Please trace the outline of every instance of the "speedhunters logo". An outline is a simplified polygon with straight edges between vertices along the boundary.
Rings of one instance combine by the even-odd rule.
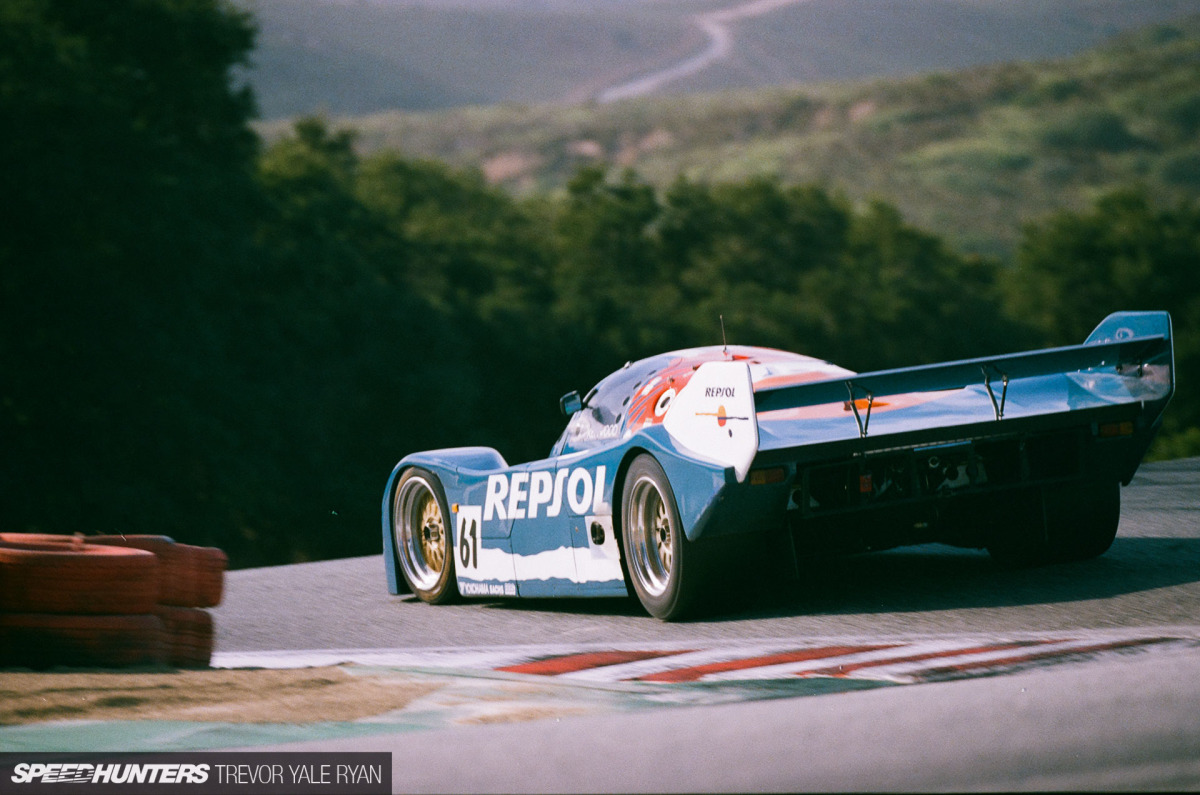
[[[38,782],[45,783],[83,783],[104,784],[179,783],[202,784],[208,781],[210,766],[206,764],[117,764],[60,763],[38,764],[19,763],[14,766],[11,781],[17,784]]]
[[[57,795],[112,793],[135,795],[162,793],[194,793],[198,795],[264,795],[276,793],[291,795],[346,794],[378,795],[392,792],[391,754],[351,752],[343,753],[249,753],[183,752],[179,753],[110,753],[80,754],[52,753],[0,753],[0,795],[11,793],[50,793]]]

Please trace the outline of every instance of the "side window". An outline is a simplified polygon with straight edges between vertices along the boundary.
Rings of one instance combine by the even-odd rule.
[[[603,406],[588,405],[572,416],[565,433],[566,448],[563,452],[570,452],[582,450],[619,438],[621,430],[621,416],[615,416]]]
[[[624,422],[632,394],[663,366],[656,358],[629,365],[600,382],[585,399],[583,408],[572,416],[563,434],[556,445],[552,454],[560,455],[594,448],[621,438],[624,430]]]

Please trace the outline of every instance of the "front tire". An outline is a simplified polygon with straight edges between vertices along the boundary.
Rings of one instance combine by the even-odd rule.
[[[642,605],[652,616],[667,621],[679,619],[697,607],[706,575],[702,547],[685,537],[671,486],[661,466],[652,456],[643,454],[634,460],[627,472],[622,491],[621,527],[629,579]]]
[[[454,573],[454,558],[448,522],[449,515],[443,489],[437,477],[426,469],[412,468],[405,472],[396,486],[392,506],[392,520],[393,534],[400,571],[414,594],[423,601],[432,604],[442,604],[452,601],[458,596]]]

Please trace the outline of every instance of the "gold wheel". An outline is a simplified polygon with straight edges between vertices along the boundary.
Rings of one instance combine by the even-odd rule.
[[[449,551],[450,541],[441,487],[435,475],[423,469],[413,469],[406,472],[397,486],[393,503],[393,530],[399,566],[413,593],[425,602],[440,603],[453,598],[456,594],[453,572],[453,558]]]
[[[418,540],[424,560],[432,570],[440,572],[445,561],[446,551],[446,537],[443,518],[435,497],[427,490],[422,496],[423,505],[419,509],[421,514],[419,536]]]

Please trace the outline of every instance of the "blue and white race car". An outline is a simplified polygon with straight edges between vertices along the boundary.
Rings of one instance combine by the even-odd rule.
[[[568,425],[546,459],[511,466],[493,449],[474,446],[409,454],[396,465],[385,487],[382,517],[387,588],[436,604],[465,597],[637,596],[648,613],[665,620],[681,618],[708,596],[732,586],[725,561],[732,551],[769,549],[799,558],[934,542],[987,549],[997,558],[1021,562],[1083,559],[1104,553],[1117,533],[1121,485],[1130,481],[1157,430],[1175,386],[1171,320],[1164,312],[1121,312],[1107,317],[1082,345],[861,374],[809,357],[764,348],[719,346],[670,352],[627,364],[582,396],[573,391],[560,401]]]

